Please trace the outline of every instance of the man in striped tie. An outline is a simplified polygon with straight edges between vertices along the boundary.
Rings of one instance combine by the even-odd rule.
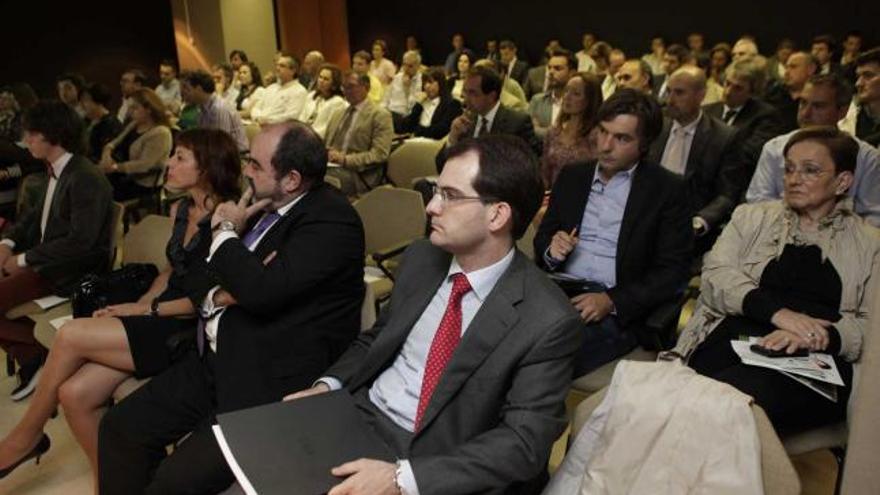
[[[490,135],[463,141],[452,147],[426,210],[431,218],[430,242],[415,242],[405,254],[388,307],[374,328],[365,332],[313,387],[288,397],[293,399],[344,388],[352,393],[364,417],[399,460],[396,464],[370,459],[352,460],[333,469],[333,474],[344,479],[329,494],[392,494],[537,493],[544,482],[551,445],[565,428],[564,402],[572,375],[572,358],[581,338],[577,318],[563,294],[515,247],[541,203],[542,187],[535,158],[523,140],[508,136]]]

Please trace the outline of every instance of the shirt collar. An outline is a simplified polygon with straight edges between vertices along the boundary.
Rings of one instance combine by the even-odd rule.
[[[693,135],[695,131],[703,116],[702,110],[701,109],[696,119],[692,122],[685,126],[681,126],[677,121],[673,119],[672,127],[670,132],[672,133],[676,132],[679,128],[683,129],[686,134]]]
[[[308,192],[304,192],[304,193],[298,196],[288,203],[281,207],[275,211],[282,217],[286,215],[300,200],[308,194]]]
[[[50,164],[53,170],[54,176],[56,178],[60,177],[64,169],[72,158],[73,154],[69,152],[65,152],[55,161]]]
[[[734,108],[724,104],[723,109],[722,115],[732,111],[737,113],[741,111],[744,106],[744,105]]]
[[[616,173],[612,178],[613,179],[619,177],[624,180],[631,180],[632,177],[640,162],[636,162],[630,169]],[[592,182],[591,184],[598,182],[605,184],[600,173],[600,168],[599,163],[597,160]]]
[[[474,293],[480,301],[484,301],[504,273],[513,261],[515,249],[511,248],[509,252],[500,260],[493,264],[475,271],[465,274]],[[453,275],[457,273],[465,273],[455,258],[453,258],[447,276],[447,281]]]
[[[487,121],[490,125],[493,123],[498,110],[501,104],[500,97],[495,106],[484,116],[480,117]]]

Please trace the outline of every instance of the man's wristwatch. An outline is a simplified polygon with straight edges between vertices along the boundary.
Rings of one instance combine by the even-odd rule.
[[[235,232],[236,228],[234,223],[232,221],[228,220],[222,220],[218,226],[218,229],[222,232]]]

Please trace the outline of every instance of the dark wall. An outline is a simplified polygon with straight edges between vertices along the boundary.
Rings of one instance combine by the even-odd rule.
[[[876,21],[880,18],[880,2],[873,0],[745,0],[726,2],[702,0],[678,0],[674,2],[637,0],[618,3],[614,1],[542,0],[523,2],[507,0],[472,0],[465,2],[414,2],[410,0],[382,0],[380,9],[374,1],[348,0],[349,27],[352,50],[368,49],[372,38],[383,37],[390,43],[394,60],[399,60],[406,35],[413,34],[418,38],[428,64],[440,64],[451,50],[450,39],[455,30],[465,34],[468,46],[483,54],[487,36],[511,36],[519,44],[521,56],[524,48],[531,62],[535,64],[549,37],[560,37],[564,46],[578,50],[583,31],[594,32],[632,57],[648,52],[650,35],[660,33],[675,41],[683,41],[688,32],[695,30],[705,32],[708,46],[720,41],[733,41],[744,31],[757,37],[762,53],[771,54],[779,37],[789,37],[805,47],[813,35],[829,32],[840,38],[850,29],[859,29],[868,37],[866,46],[873,46],[880,42]]]
[[[176,55],[170,1],[152,0],[147,3],[133,3],[105,0],[71,1],[23,0],[2,2],[2,20],[0,24],[0,44],[3,48],[3,63],[0,69],[0,85],[20,81],[29,82],[41,97],[56,97],[54,78],[65,71],[80,72],[87,80],[101,82],[118,96],[120,73],[130,67],[140,68],[148,74],[151,86],[157,85],[158,63],[163,58],[176,59]]]

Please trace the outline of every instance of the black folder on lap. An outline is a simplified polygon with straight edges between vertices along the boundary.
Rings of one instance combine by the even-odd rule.
[[[287,402],[281,402],[223,414],[217,416],[218,426],[223,435],[218,435],[218,440],[231,467],[243,489],[249,493],[248,485],[261,495],[281,494],[302,495],[322,495],[342,480],[329,473],[332,467],[364,457],[393,462],[394,458],[383,441],[363,419],[348,391],[340,390]]]

